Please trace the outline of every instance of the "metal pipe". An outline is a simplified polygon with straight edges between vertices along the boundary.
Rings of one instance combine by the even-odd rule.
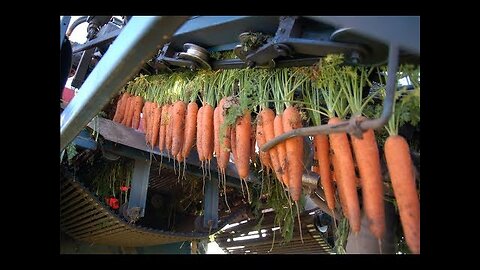
[[[187,20],[188,16],[164,16],[154,17],[146,16],[144,17],[133,17],[110,47],[79,90],[79,94],[73,98],[73,99],[62,113],[60,119],[60,152],[64,149],[113,96],[127,83],[130,78],[136,74],[146,60],[154,55],[161,47],[164,43],[168,42],[175,31]]]
[[[68,29],[66,33],[66,36],[69,38],[75,28],[82,23],[87,22],[87,20],[88,16],[81,16],[72,23]]]
[[[386,96],[383,102],[383,110],[380,118],[362,121],[358,121],[356,117],[353,117],[349,120],[341,122],[337,124],[331,124],[295,129],[274,138],[270,141],[264,144],[261,148],[262,151],[267,151],[271,148],[287,139],[299,136],[313,136],[319,134],[325,134],[347,132],[357,137],[361,138],[363,132],[369,129],[378,129],[384,126],[388,121],[392,113],[394,101],[394,97],[396,88],[396,75],[398,68],[398,56],[399,52],[397,44],[390,44],[389,51],[388,74],[386,89]]]

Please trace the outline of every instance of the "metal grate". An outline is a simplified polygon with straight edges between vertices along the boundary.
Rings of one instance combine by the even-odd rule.
[[[197,240],[208,237],[208,233],[176,233],[143,227],[127,223],[116,214],[111,211],[80,183],[72,180],[66,180],[60,184],[60,225],[62,230],[74,239],[95,244],[110,245],[128,247],[133,247],[155,245],[177,242]]]

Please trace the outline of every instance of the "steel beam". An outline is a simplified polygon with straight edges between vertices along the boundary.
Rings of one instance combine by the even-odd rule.
[[[151,160],[141,159],[135,159],[134,171],[133,171],[131,187],[131,191],[129,195],[128,209],[135,207],[140,207],[140,216],[138,217],[143,217],[145,212],[145,208],[149,178],[150,168],[151,164]]]
[[[172,35],[186,20],[188,16],[152,17],[146,17],[133,17],[107,51],[80,89],[78,94],[73,99],[62,113],[60,119],[60,152],[64,149],[113,96],[140,70],[141,66],[147,59],[152,57],[161,47],[165,43],[169,41]]]
[[[219,197],[218,178],[213,176],[210,180],[205,180],[205,184],[204,205],[204,214],[203,227],[206,228],[216,229],[218,226],[218,201]]]

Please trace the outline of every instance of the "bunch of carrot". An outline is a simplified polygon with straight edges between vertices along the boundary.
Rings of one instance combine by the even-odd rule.
[[[184,163],[195,145],[205,176],[210,170],[210,162],[215,156],[220,176],[225,185],[228,164],[233,161],[240,179],[246,184],[249,202],[250,198],[247,182],[251,169],[250,163],[260,162],[261,170],[276,177],[288,192],[293,202],[297,203],[302,193],[302,174],[308,169],[303,165],[304,149],[304,137],[290,138],[265,152],[255,150],[279,135],[303,126],[303,120],[299,108],[305,105],[313,125],[319,125],[323,123],[334,124],[350,116],[360,121],[367,119],[363,113],[373,96],[363,97],[363,89],[370,84],[368,78],[373,69],[343,66],[341,57],[329,56],[323,59],[320,67],[267,70],[246,69],[240,70],[201,71],[193,76],[189,73],[140,77],[129,83],[125,92],[119,100],[113,121],[138,129],[141,118],[146,142],[151,148],[157,147],[180,163]],[[312,170],[320,174],[320,183],[325,193],[327,206],[333,211],[338,206],[348,219],[352,232],[359,233],[362,209],[367,218],[370,230],[377,239],[382,239],[385,231],[384,194],[380,163],[380,155],[374,131],[368,129],[360,139],[345,133],[320,134],[313,137],[314,159]],[[385,145],[385,152],[392,183],[398,202],[401,217],[406,237],[412,252],[419,252],[419,213],[414,179],[400,180],[400,175],[412,165],[405,160],[408,156],[408,144],[397,135],[396,129],[389,127],[390,136]],[[303,93],[304,101],[299,101],[298,92]],[[398,117],[393,120],[393,125],[398,126]],[[339,204],[335,198],[338,190]],[[409,194],[405,200],[405,191]]]

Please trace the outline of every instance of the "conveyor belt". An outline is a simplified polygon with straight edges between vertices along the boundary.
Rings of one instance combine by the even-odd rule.
[[[60,226],[63,231],[76,240],[88,242],[94,244],[132,247],[156,245],[168,243],[194,240],[208,237],[208,233],[187,233],[171,232],[147,228],[128,223],[111,211],[80,183],[76,181],[66,180],[60,183]]]
[[[301,215],[302,224],[303,244],[300,237],[298,226],[295,225],[291,241],[287,243],[282,243],[283,239],[281,236],[280,231],[276,231],[276,236],[274,239],[272,228],[276,227],[273,222],[275,216],[273,211],[265,214],[261,226],[258,226],[258,220],[250,220],[245,223],[225,229],[218,233],[215,239],[218,244],[226,253],[235,254],[332,254],[332,248],[325,238],[325,236],[316,229],[314,224],[313,217],[307,213]],[[254,239],[242,239],[242,236],[250,236]]]

